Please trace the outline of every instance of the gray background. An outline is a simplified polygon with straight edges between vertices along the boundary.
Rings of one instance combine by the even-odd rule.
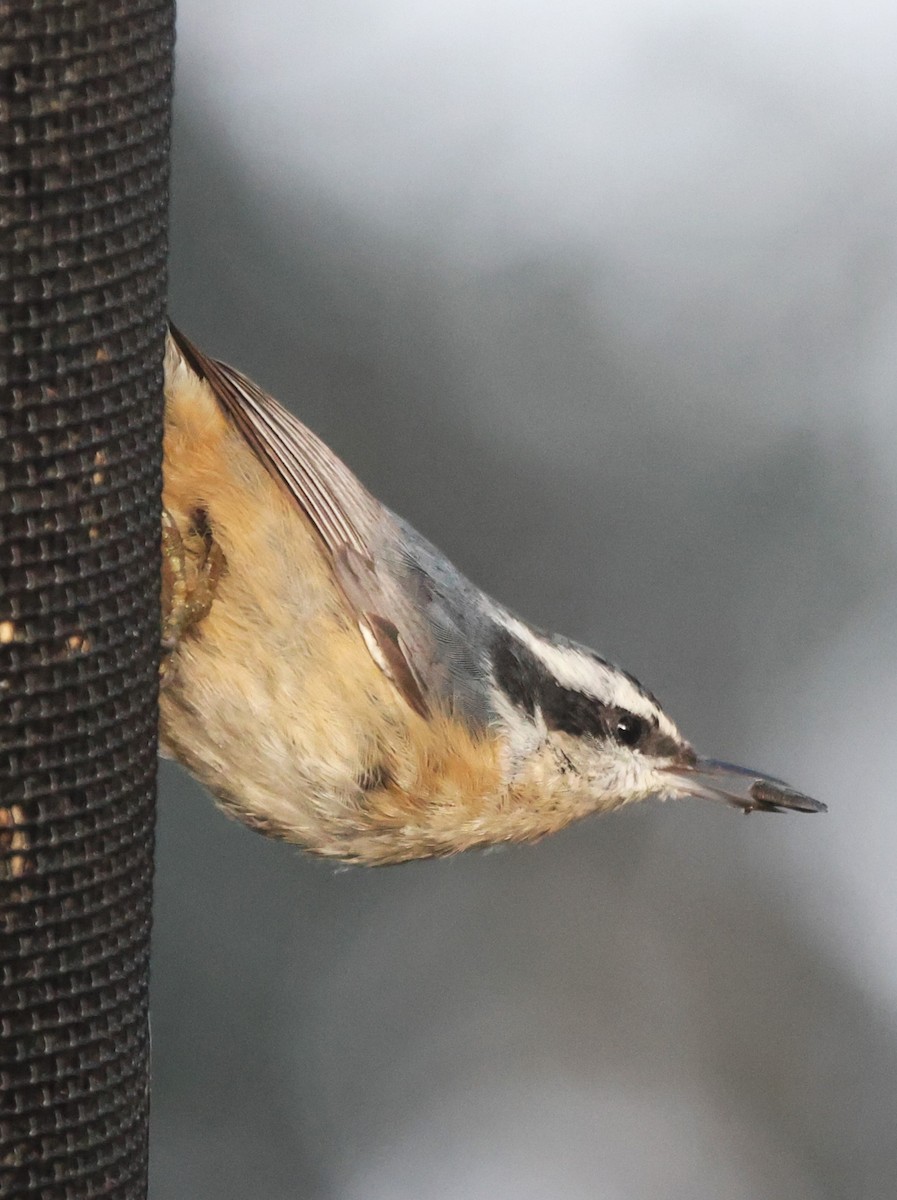
[[[897,19],[891,6],[819,11],[798,4],[631,5],[623,15],[569,0],[430,4],[351,0],[233,5],[181,0],[174,186],[171,314],[204,348],[241,366],[323,435],[382,499],[406,516],[484,587],[532,620],[588,642],[648,682],[702,751],[769,769],[831,803],[827,818],[751,817],[696,802],[642,808],[576,827],[542,845],[378,871],[340,871],[230,824],[176,766],[163,763],[153,980],[153,1200],[476,1200],[494,1197],[623,1200],[891,1200],[897,1163],[897,951],[893,715],[897,698],[894,521],[897,109],[892,69]]]

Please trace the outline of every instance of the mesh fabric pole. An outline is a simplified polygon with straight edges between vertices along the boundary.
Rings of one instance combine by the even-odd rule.
[[[138,1198],[146,1193],[148,1090],[147,977],[151,895],[157,681],[161,398],[173,0],[0,0],[0,569],[0,1196],[49,1199],[82,1197]]]

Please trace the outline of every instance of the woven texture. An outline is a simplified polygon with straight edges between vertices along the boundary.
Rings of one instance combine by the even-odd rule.
[[[146,1189],[148,1078],[147,992],[155,770],[161,444],[161,360],[164,316],[169,124],[173,7],[171,0],[74,3],[8,0],[0,4],[0,188],[0,359],[0,987],[0,1195],[7,1197],[141,1197]]]

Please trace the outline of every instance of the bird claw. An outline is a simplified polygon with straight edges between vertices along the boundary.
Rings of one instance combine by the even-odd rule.
[[[163,507],[161,524],[162,540],[162,616],[161,643],[164,656],[160,669],[163,678],[167,672],[172,655],[185,635],[192,630],[208,615],[215,597],[217,586],[226,565],[222,551],[212,538],[203,518],[192,521],[184,535],[170,511]]]

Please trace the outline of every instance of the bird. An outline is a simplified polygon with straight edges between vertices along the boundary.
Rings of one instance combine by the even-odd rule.
[[[652,693],[630,674],[584,645],[536,628],[479,589],[413,527],[378,501],[332,451],[292,413],[238,370],[205,354],[170,322],[166,339],[162,541],[162,608],[159,741],[161,754],[177,759],[210,791],[224,811],[260,832],[345,864],[384,865],[501,844],[536,841],[582,818],[645,800],[691,796],[723,801],[741,810],[823,812],[826,806],[771,776],[699,756]]]

